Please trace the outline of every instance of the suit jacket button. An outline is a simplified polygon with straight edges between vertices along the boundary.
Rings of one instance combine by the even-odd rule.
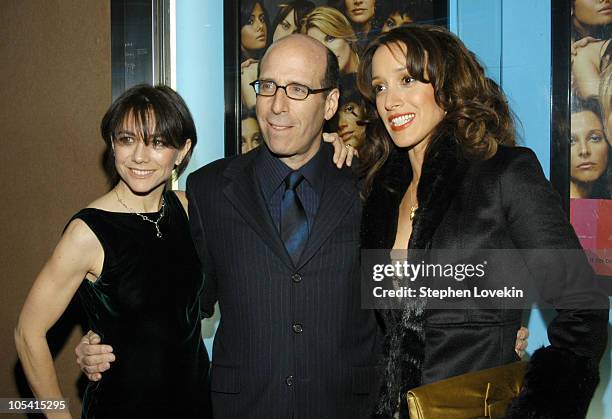
[[[294,273],[291,277],[291,278],[294,283],[298,283],[302,281],[302,278],[300,274],[296,273]]]
[[[303,328],[301,324],[298,323],[294,323],[296,324],[293,324],[292,328],[294,332],[294,333],[299,334],[303,332]]]
[[[290,387],[291,385],[292,387],[294,378],[292,375],[288,375],[290,376],[287,376],[285,381],[286,385]]]

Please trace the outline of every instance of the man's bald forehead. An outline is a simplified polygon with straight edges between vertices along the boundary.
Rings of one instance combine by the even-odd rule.
[[[293,34],[282,38],[272,43],[265,53],[261,60],[261,64],[262,66],[266,58],[277,50],[280,53],[286,50],[291,51],[292,54],[298,54],[302,52],[309,52],[320,56],[321,61],[317,60],[316,62],[326,63],[327,48],[317,40],[307,35],[299,34]]]

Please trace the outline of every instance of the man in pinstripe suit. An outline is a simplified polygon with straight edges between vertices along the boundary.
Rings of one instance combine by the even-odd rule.
[[[261,61],[257,101],[257,117],[266,146],[240,156],[220,160],[203,167],[189,177],[187,189],[192,231],[206,273],[203,305],[210,316],[215,302],[219,302],[221,318],[214,342],[211,378],[213,407],[215,418],[355,418],[367,416],[376,384],[379,335],[373,311],[360,309],[359,280],[359,225],[361,209],[356,180],[348,167],[338,171],[333,164],[331,147],[321,142],[323,125],[336,111],[338,100],[338,66],[336,57],[319,42],[303,35],[294,35],[274,43]],[[296,258],[281,236],[285,179],[293,172],[298,172],[304,177],[296,191],[304,210],[308,233],[300,253]]]
[[[338,58],[319,42],[305,35],[292,35],[275,42],[261,60],[259,78],[254,87],[257,93],[256,111],[265,145],[243,155],[222,159],[207,165],[190,175],[187,184],[191,230],[205,273],[202,305],[205,317],[213,314],[215,302],[219,303],[221,318],[214,341],[211,372],[211,395],[215,418],[327,418],[334,419],[369,417],[377,393],[380,333],[372,310],[361,309],[359,279],[359,230],[362,208],[356,179],[348,166],[338,170],[332,162],[333,148],[322,142],[323,124],[335,114],[338,103]],[[296,176],[301,179],[292,194],[299,201],[300,215],[289,223],[303,225],[297,238],[286,239],[287,214],[296,209],[287,204],[288,179]],[[77,348],[77,353],[100,354],[103,346],[89,345],[90,349]],[[102,358],[97,355],[84,362],[81,355],[78,361],[82,366],[100,363]],[[80,346],[99,342],[97,335],[92,342],[88,334]]]

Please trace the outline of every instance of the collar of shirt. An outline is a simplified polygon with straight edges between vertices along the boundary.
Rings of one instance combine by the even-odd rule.
[[[264,149],[261,153],[261,158],[256,160],[255,165],[255,170],[265,201],[269,203],[275,191],[282,186],[285,178],[293,170],[278,158],[272,155],[265,145],[261,145]],[[323,147],[321,146],[318,151],[305,165],[298,169],[319,198],[321,197],[323,190],[325,154],[322,151]]]

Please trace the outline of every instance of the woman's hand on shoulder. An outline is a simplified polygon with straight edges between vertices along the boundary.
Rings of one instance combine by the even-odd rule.
[[[332,144],[334,148],[334,154],[332,159],[334,164],[336,164],[338,169],[342,168],[345,164],[350,167],[352,163],[354,157],[359,158],[358,152],[355,148],[348,144],[345,144],[344,142],[337,133],[323,133],[323,141],[327,142]]]
[[[575,57],[581,49],[590,44],[591,43],[596,42],[601,40],[598,39],[590,36],[586,36],[586,37],[580,39],[576,41],[571,44],[570,53],[572,64]]]
[[[249,58],[247,59],[241,63],[241,74],[244,74],[244,71],[250,67],[251,67],[251,65],[255,64],[254,68],[257,69],[258,60],[251,58]]]
[[[577,49],[575,54],[572,55],[572,85],[576,90],[580,97],[584,98],[597,97],[599,93],[600,75],[600,69],[602,57],[602,53],[607,41],[594,40]]]

